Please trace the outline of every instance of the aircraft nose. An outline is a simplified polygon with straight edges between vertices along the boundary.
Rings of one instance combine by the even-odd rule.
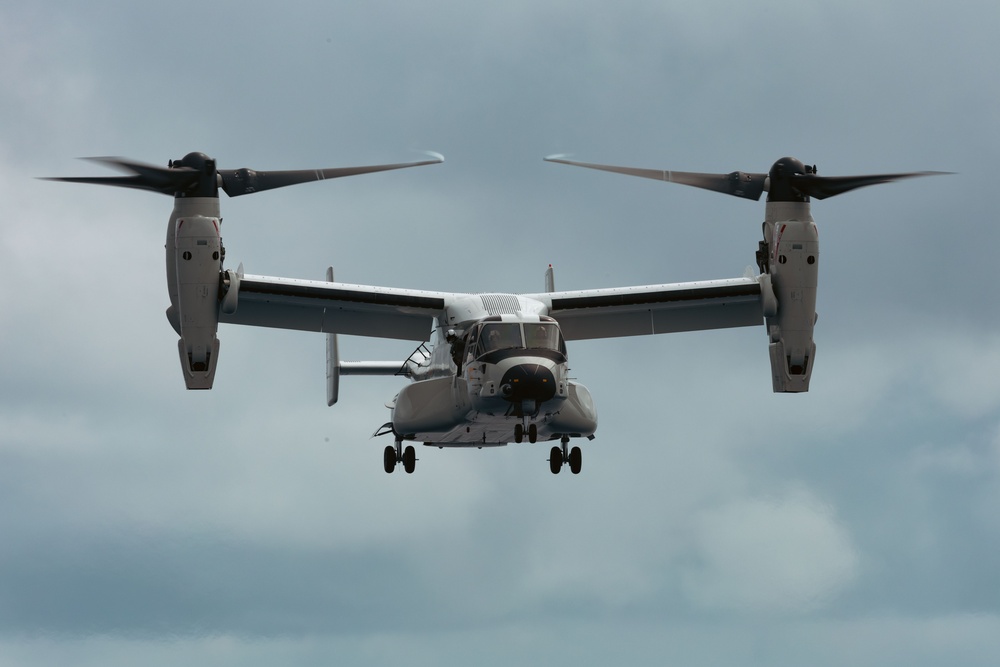
[[[526,400],[534,400],[540,403],[552,399],[556,392],[556,385],[554,376],[551,370],[543,365],[535,364],[520,364],[509,369],[502,378],[500,388],[502,397],[512,402],[518,402]]]

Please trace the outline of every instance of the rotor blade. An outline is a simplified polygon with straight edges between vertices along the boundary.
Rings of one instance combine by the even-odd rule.
[[[427,152],[433,159],[415,162],[326,169],[278,171],[256,171],[246,168],[235,170],[218,170],[222,189],[231,197],[263,191],[297,184],[376,172],[441,163],[445,160],[440,154]]]
[[[714,174],[646,169],[615,166],[580,162],[568,160],[561,155],[555,155],[543,158],[547,161],[647,178],[691,186],[758,201],[765,188],[766,174],[735,172],[727,174]]]
[[[89,157],[83,159],[104,164],[120,171],[133,172],[132,176],[110,177],[43,177],[44,180],[104,185],[146,190],[172,195],[190,187],[198,180],[198,171],[187,167],[167,168],[118,157]]]
[[[935,175],[942,175],[950,172],[927,171],[902,173],[871,175],[845,176],[826,177],[813,174],[795,174],[790,176],[791,183],[794,188],[803,194],[818,199],[823,199],[845,193],[858,188],[910,178]]]
[[[173,189],[168,190],[164,188],[153,187],[141,177],[137,176],[122,176],[120,177],[38,177],[42,180],[76,183],[104,185],[146,190],[151,190],[168,194],[173,194]]]
[[[100,163],[119,170],[119,171],[132,172],[140,176],[151,178],[164,178],[179,172],[195,173],[196,170],[189,167],[166,167],[142,162],[123,157],[109,156],[82,158],[90,161]]]

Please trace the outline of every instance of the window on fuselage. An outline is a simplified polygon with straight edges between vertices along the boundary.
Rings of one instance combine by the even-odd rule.
[[[525,323],[523,326],[525,339],[527,348],[532,349],[543,349],[556,351],[564,355],[566,354],[565,344],[560,331],[556,324],[552,323]]]
[[[489,323],[483,325],[479,339],[478,356],[500,350],[516,348],[523,348],[520,325],[516,323]]]
[[[566,353],[565,341],[557,324],[553,322],[536,323],[487,323],[471,336],[470,345],[473,345],[478,333],[478,345],[475,346],[476,358],[501,350],[518,349],[551,351],[556,353],[565,359]]]

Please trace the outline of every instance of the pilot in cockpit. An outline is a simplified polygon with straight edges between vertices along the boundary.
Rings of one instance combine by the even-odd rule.
[[[497,328],[492,327],[488,334],[487,343],[487,350],[494,351],[501,348],[501,335]]]
[[[484,326],[482,336],[480,340],[481,354],[503,350],[523,347],[521,336],[521,329],[519,324],[513,323],[492,323]]]
[[[549,327],[541,326],[534,326],[534,334],[529,343],[531,347],[543,349],[550,348],[551,346],[547,329]]]

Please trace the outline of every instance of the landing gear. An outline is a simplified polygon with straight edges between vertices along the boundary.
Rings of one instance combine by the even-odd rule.
[[[553,446],[550,451],[550,459],[549,457],[550,471],[554,474],[559,474],[563,464],[563,460],[562,449],[557,446]]]
[[[514,428],[514,439],[515,443],[522,443],[525,433],[525,426],[521,423],[517,423]],[[537,440],[537,426],[534,422],[528,425],[527,430],[528,441],[534,444]]]
[[[568,460],[570,469],[573,474],[579,474],[582,468],[582,452],[580,448],[575,446],[569,451]]]
[[[549,457],[550,471],[554,474],[558,474],[565,463],[569,463],[570,471],[574,474],[579,474],[582,468],[582,452],[580,448],[575,446],[568,450],[569,437],[563,436],[561,440],[561,446],[553,446],[550,451],[550,459]]]
[[[405,448],[402,455],[402,460],[405,472],[408,474],[412,474],[415,470],[416,460],[415,448],[411,445]]]
[[[402,462],[405,472],[409,474],[414,472],[417,459],[415,449],[412,445],[407,445],[404,450],[401,441],[396,441],[395,445],[386,446],[384,452],[384,469],[386,473],[392,473],[395,469],[397,463]]]

